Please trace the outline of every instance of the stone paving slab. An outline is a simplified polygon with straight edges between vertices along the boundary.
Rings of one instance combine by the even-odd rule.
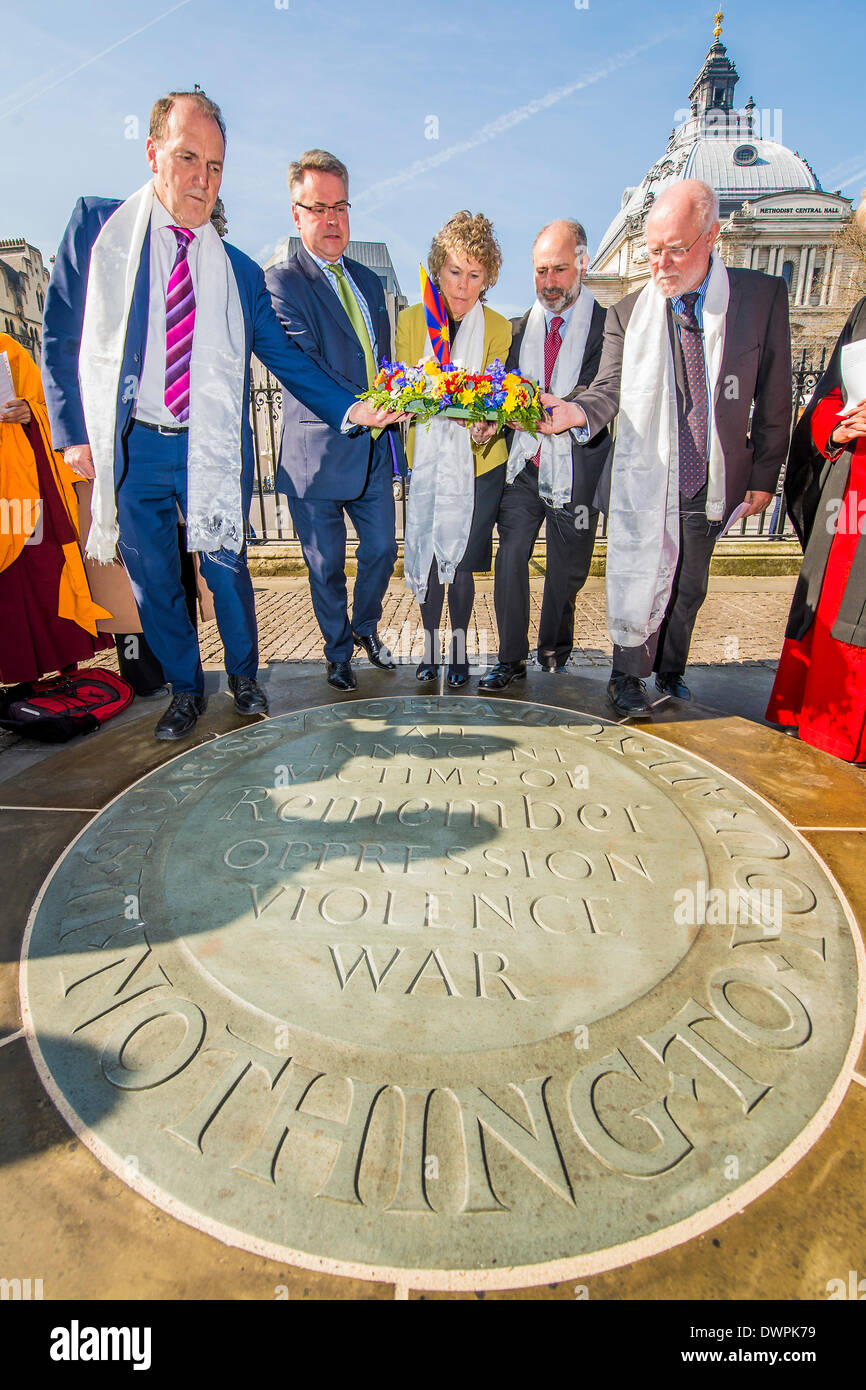
[[[174,1222],[104,1168],[69,1132],[33,1073],[24,1037],[0,1037],[0,1077],[8,1122],[0,1139],[1,1260],[45,1275],[45,1297],[85,1297],[292,1299],[407,1297],[392,1284],[365,1282],[307,1271],[224,1245],[202,1232]],[[835,1118],[811,1150],[783,1180],[714,1230],[640,1261],[582,1279],[591,1300],[678,1299],[825,1299],[829,1282],[862,1265],[865,1153],[863,1055]],[[862,842],[866,836],[866,775],[770,730],[701,705],[659,700],[649,727],[654,735],[704,757],[774,802],[816,849],[848,895],[855,914],[863,923]],[[37,791],[30,776],[11,778],[5,786],[11,810],[4,846],[7,880],[16,890],[3,950],[12,970],[26,902],[57,852],[57,843],[80,828],[86,814],[51,812],[49,805],[101,806],[127,780],[164,762],[165,750],[149,737],[158,709],[136,704],[138,718],[49,756]],[[533,670],[513,693],[515,700],[557,705],[605,716],[604,671],[589,668],[562,679]],[[274,713],[333,703],[319,661],[274,661],[265,675]],[[511,1291],[408,1292],[408,1297],[575,1299],[574,1280]],[[359,698],[418,695],[409,670],[387,674],[369,668],[359,674]],[[206,743],[232,725],[227,697],[215,697],[196,732]],[[76,759],[85,754],[87,799],[75,799]],[[10,1007],[2,1024],[16,1029],[17,1013]],[[735,688],[737,667],[728,664]]]

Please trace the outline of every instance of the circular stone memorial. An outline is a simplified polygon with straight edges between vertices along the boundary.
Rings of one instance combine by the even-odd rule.
[[[224,1240],[305,1267],[429,1288],[517,1286],[584,1274],[652,1253],[716,1224],[776,1181],[814,1141],[841,1102],[864,1029],[858,1012],[859,946],[835,884],[803,840],[764,801],[702,760],[642,731],[551,708],[509,701],[433,697],[354,701],[274,718],[183,753],[117,798],[73,842],[41,892],[25,937],[21,993],[36,1063],[55,1104],[100,1160],[158,1206]]]

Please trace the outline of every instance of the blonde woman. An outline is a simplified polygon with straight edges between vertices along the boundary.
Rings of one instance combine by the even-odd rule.
[[[412,471],[406,518],[404,569],[406,584],[418,597],[425,636],[424,654],[415,674],[421,682],[437,679],[444,584],[448,584],[452,640],[448,669],[448,686],[458,688],[468,681],[466,632],[474,600],[474,572],[488,572],[492,564],[492,532],[504,485],[507,445],[492,422],[475,423],[468,430],[462,421],[437,417],[427,426],[410,425],[407,452]],[[444,298],[449,320],[451,362],[470,371],[481,372],[498,359],[505,363],[511,340],[511,323],[482,304],[486,293],[497,282],[502,256],[488,218],[464,210],[454,215],[434,237],[428,258],[429,275]],[[396,329],[396,359],[412,365],[434,356],[422,302],[401,312]]]

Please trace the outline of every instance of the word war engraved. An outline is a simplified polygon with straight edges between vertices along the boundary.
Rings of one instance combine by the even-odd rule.
[[[705,762],[642,732],[520,702],[428,697],[354,702],[286,715],[196,749],[146,777],[92,822],[56,867],[28,930],[22,979],[39,1068],[53,1098],[103,1162],[151,1199],[214,1234],[300,1265],[441,1287],[480,1278],[507,1286],[604,1267],[664,1246],[666,1230],[690,1218],[704,1230],[778,1178],[837,1107],[857,1043],[858,956],[846,911],[826,873],[796,833],[758,798]]]

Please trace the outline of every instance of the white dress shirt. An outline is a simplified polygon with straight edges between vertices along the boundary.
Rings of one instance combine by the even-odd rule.
[[[342,254],[337,263],[342,266],[347,282],[359,306],[370,340],[374,364],[376,364],[377,348],[370,310],[367,302],[345,265]],[[302,239],[302,245],[322,271],[326,282],[339,301],[340,297],[336,276],[333,272],[333,263],[325,261],[310,249]],[[354,424],[349,418],[350,412],[355,407],[349,406],[341,423],[341,434],[355,434],[360,432],[361,427]]]
[[[181,424],[165,404],[166,342],[166,297],[168,284],[177,255],[178,245],[175,233],[170,229],[176,222],[156,196],[151,217],[149,314],[144,357],[137,400],[134,409],[134,418],[150,423],[178,428]],[[192,229],[193,235],[187,254],[194,294],[197,294],[197,268],[199,241],[204,227]]]

